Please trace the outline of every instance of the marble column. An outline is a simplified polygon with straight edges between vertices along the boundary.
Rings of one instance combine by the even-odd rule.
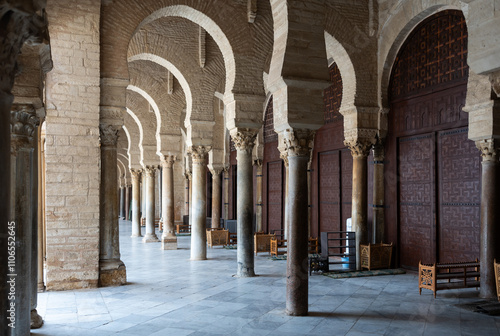
[[[284,163],[285,168],[285,172],[284,195],[284,204],[285,202],[284,211],[284,225],[283,229],[284,239],[288,239],[289,220],[288,219],[289,210],[288,198],[289,176],[289,165],[288,154],[286,150],[280,154],[280,156]]]
[[[237,182],[238,180],[237,190],[237,277],[251,277],[255,276],[254,267],[254,249],[253,226],[253,178],[252,155],[256,133],[251,131],[241,131],[230,134],[237,150]]]
[[[367,158],[371,146],[371,142],[363,139],[355,142],[347,143],[353,158],[352,206],[352,226],[356,236],[356,269],[361,270],[360,245],[369,243],[368,235],[367,214]]]
[[[175,233],[174,216],[174,192],[173,169],[173,165],[177,158],[173,155],[163,155],[161,160],[162,170],[162,208],[163,230],[161,241],[163,250],[177,250],[177,237]]]
[[[132,233],[131,237],[142,237],[141,231],[140,222],[140,181],[142,173],[142,170],[138,169],[131,169],[132,185]]]
[[[254,160],[254,164],[256,167],[256,230],[257,232],[261,232],[263,231],[262,222],[262,214],[263,216],[262,209],[262,180],[263,176],[262,171],[262,160],[258,159]]]
[[[192,215],[191,228],[191,260],[205,260],[207,252],[206,239],[206,181],[207,155],[210,149],[210,146],[193,146],[189,148],[192,159],[192,194],[191,211]]]
[[[308,229],[307,221],[308,217],[308,203],[307,166],[310,154],[314,132],[307,130],[295,130],[286,134],[284,139],[288,156],[289,169],[288,192],[288,220],[289,226],[287,252],[287,272],[286,295],[286,311],[287,315],[302,316],[308,314]]]
[[[223,192],[224,212],[224,219],[228,220],[229,212],[229,167],[225,167],[223,171],[224,172],[223,176],[224,180]]]
[[[15,256],[7,260],[6,267],[7,279],[9,297],[9,309],[14,311],[15,320],[8,320],[12,315],[9,310],[1,315],[7,317],[8,324],[13,323],[15,328],[10,329],[10,335],[30,335],[31,311],[36,305],[36,278],[32,280],[32,268],[37,266],[37,258],[33,259],[33,242],[34,218],[33,197],[36,197],[33,192],[35,179],[33,175],[35,171],[34,158],[35,129],[38,125],[39,121],[33,108],[29,106],[15,106],[16,110],[11,112],[11,119],[10,123],[12,132],[11,139],[11,198],[10,221],[6,223],[8,230],[8,238],[9,256]],[[32,298],[33,293],[32,286],[35,286],[35,297]],[[13,300],[10,299],[12,292]],[[34,313],[38,315],[35,308]],[[11,307],[13,302],[15,306]]]
[[[145,227],[146,211],[146,198],[147,190],[146,185],[147,187],[146,178],[146,174],[144,170],[142,170],[141,192],[141,222],[143,222]]]
[[[372,236],[371,243],[381,243],[384,239],[385,212],[384,205],[384,144],[379,139],[373,146],[373,162],[374,166],[373,171],[373,213]]]
[[[497,223],[500,219],[500,212],[499,207],[500,199],[499,195],[500,185],[500,180],[499,176],[500,170],[499,156],[500,144],[500,140],[494,139],[486,139],[488,140],[477,141],[476,146],[480,149],[482,158],[481,204],[480,255],[480,289],[479,296],[483,298],[497,298],[496,292],[495,275],[493,265],[494,259],[500,260],[500,246],[498,243],[500,230]]]
[[[45,141],[45,135],[41,134],[38,146],[39,150],[38,160],[39,158],[38,171],[38,200],[39,204],[38,209],[38,254],[37,258],[38,264],[37,287],[38,291],[45,291],[44,276],[44,259],[45,237],[44,239],[45,231],[44,226],[45,216],[45,155],[44,151]]]
[[[130,220],[130,200],[131,186],[128,184],[126,184],[125,189],[125,214],[124,219],[126,220]]]
[[[123,183],[124,182],[120,182],[120,186],[119,191],[120,199],[119,210],[120,218],[124,219],[125,212],[124,208],[125,202],[125,187]],[[120,181],[124,180],[122,179],[124,178],[120,178]]]
[[[221,180],[220,176],[223,169],[211,169],[210,171],[212,175],[212,228],[220,228],[221,208]]]
[[[117,199],[117,151],[116,146],[118,138],[118,126],[100,124],[100,131],[101,153],[101,173],[100,196],[100,235],[99,286],[111,286],[122,285],[126,283],[126,268],[124,264],[120,259],[119,242],[118,200]]]
[[[142,241],[145,243],[160,242],[155,232],[155,182],[156,166],[145,166],[144,170],[146,177],[146,196],[145,194],[146,202],[145,214],[146,222],[146,232],[144,236]]]
[[[191,174],[189,173],[185,173],[184,175],[185,179],[184,183],[185,183],[184,197],[185,201],[184,215],[188,215],[189,217],[190,201],[190,186]]]

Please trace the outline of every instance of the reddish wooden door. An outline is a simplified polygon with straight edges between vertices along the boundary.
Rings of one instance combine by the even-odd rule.
[[[468,127],[446,131],[438,132],[438,164],[439,226],[438,234],[439,252],[439,262],[456,262],[473,260],[479,256],[480,214],[480,173],[480,155],[473,141],[468,140]]]
[[[318,158],[318,186],[319,198],[318,202],[319,210],[319,222],[320,232],[329,231],[340,231],[341,225],[340,182],[340,177],[339,150],[319,153]]]
[[[272,232],[274,230],[282,230],[283,206],[283,176],[282,161],[281,161],[268,162],[267,169],[267,182],[268,180],[267,190],[268,194],[267,199],[267,214],[268,232]]]
[[[435,143],[433,132],[416,136],[398,138],[399,152],[398,164],[399,178],[399,206],[400,228],[400,262],[403,267],[414,267],[421,261],[425,263],[435,262],[436,250],[435,235]]]

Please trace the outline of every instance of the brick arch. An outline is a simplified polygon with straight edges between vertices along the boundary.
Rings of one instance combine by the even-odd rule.
[[[171,72],[175,76],[179,82],[184,92],[186,99],[186,120],[189,120],[192,110],[193,101],[191,89],[189,84],[184,76],[181,72],[177,67],[167,60],[159,56],[152,54],[144,53],[131,56],[128,60],[129,62],[140,61],[140,60],[153,62],[165,68]]]
[[[132,85],[128,85],[126,89],[137,93],[141,95],[151,106],[152,107],[155,114],[156,120],[156,126],[155,137],[157,144],[157,153],[161,153],[161,145],[160,132],[162,121],[160,111],[156,102],[147,92],[140,88]]]
[[[126,164],[125,167],[128,168],[126,167],[130,168],[129,159],[127,156],[122,153],[117,153],[119,159],[121,156],[123,161],[124,159],[124,162],[128,163],[128,167]],[[128,138],[127,141],[128,143]]]
[[[380,92],[379,96],[381,100],[379,103],[384,108],[389,108],[389,101],[388,92],[391,73],[398,53],[404,43],[409,35],[422,21],[438,12],[449,9],[460,10],[462,2],[457,0],[444,0],[437,4],[421,0],[422,1],[406,2],[401,6],[396,8],[389,14],[390,16],[380,31],[380,39],[378,76]],[[464,14],[467,20],[466,12]]]
[[[127,154],[129,158],[129,168],[137,168],[141,165],[139,164],[140,160],[139,140],[138,140],[136,145],[137,149],[137,151],[134,150],[134,138],[135,138],[129,127],[132,128],[133,125],[130,124],[130,121],[134,123],[136,122],[132,120],[129,120],[133,118],[127,113],[127,114],[124,118],[124,124],[122,127],[127,137],[128,143]],[[136,163],[134,162],[137,161]]]
[[[122,160],[118,157],[117,160],[117,165],[120,172],[120,176],[127,177],[127,172],[128,170]]]
[[[224,55],[227,73],[226,91],[261,93],[262,89],[262,80],[261,75],[264,64],[255,64],[255,58],[259,58],[260,53],[254,51],[267,47],[272,48],[272,19],[269,14],[269,4],[264,3],[259,6],[259,18],[250,26],[247,21],[247,4],[242,2],[235,2],[230,5],[221,6],[217,0],[200,1],[196,0],[125,0],[121,1],[109,2],[102,5],[101,14],[101,77],[128,79],[126,53],[128,44],[137,29],[155,19],[160,17],[171,16],[183,17],[203,27],[216,41]],[[247,57],[252,53],[257,56],[252,58]]]
[[[126,108],[128,115],[130,115],[135,122],[139,130],[139,140],[138,144],[139,150],[139,162],[142,166],[144,150],[143,149],[143,137],[144,137],[142,124],[140,120],[134,112],[128,108]]]
[[[356,73],[352,62],[346,50],[332,35],[325,31],[325,40],[327,51],[327,55],[329,59],[329,66],[331,67],[333,63],[335,63],[342,76],[342,99],[339,107],[339,111],[346,110],[354,107],[356,90]]]

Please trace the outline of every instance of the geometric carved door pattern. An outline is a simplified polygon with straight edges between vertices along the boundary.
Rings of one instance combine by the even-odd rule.
[[[480,157],[473,141],[468,140],[468,127],[398,138],[399,150],[398,170],[400,175],[399,190],[399,201],[401,265],[415,268],[420,260],[424,263],[439,262],[454,262],[472,260],[479,257],[480,211]]]
[[[283,197],[283,176],[282,172],[283,160],[278,160],[280,161],[268,162],[268,168],[267,177],[268,184],[267,188],[268,192],[267,205],[267,215],[268,231],[270,234],[274,230],[282,230],[282,225]]]
[[[434,132],[415,136],[403,137],[398,139],[398,156],[399,188],[400,248],[400,262],[403,267],[416,267],[420,261],[427,263],[435,262],[435,181],[435,149]]]
[[[340,165],[339,161],[340,151],[338,150],[318,153],[318,185],[319,197],[318,201],[319,211],[319,232],[334,231],[340,231],[341,229],[340,221],[341,217],[340,190]]]
[[[439,262],[453,262],[474,260],[479,257],[480,211],[480,194],[481,182],[480,155],[473,141],[468,139],[468,127],[446,131],[438,132],[438,169],[439,225],[438,238]]]

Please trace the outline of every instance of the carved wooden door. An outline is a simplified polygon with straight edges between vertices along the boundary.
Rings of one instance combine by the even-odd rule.
[[[439,255],[439,262],[450,262],[471,261],[479,256],[480,214],[480,194],[481,182],[480,155],[473,141],[468,140],[468,127],[438,132],[438,184],[439,228],[438,233]]]
[[[338,150],[320,153],[319,152],[318,163],[318,184],[319,198],[318,202],[319,210],[319,218],[320,232],[329,231],[341,231],[341,225],[340,182],[340,160],[339,156],[340,152]]]
[[[267,177],[268,184],[267,188],[268,192],[267,203],[267,215],[268,231],[270,234],[274,230],[282,230],[283,206],[283,173],[282,166],[283,164],[281,160],[277,161],[271,162],[268,163],[268,172]]]
[[[435,147],[434,132],[415,136],[404,137],[398,138],[398,145],[399,199],[400,235],[400,262],[403,267],[415,267],[421,261],[425,263],[435,262],[436,241],[435,226],[436,217],[435,196]]]

